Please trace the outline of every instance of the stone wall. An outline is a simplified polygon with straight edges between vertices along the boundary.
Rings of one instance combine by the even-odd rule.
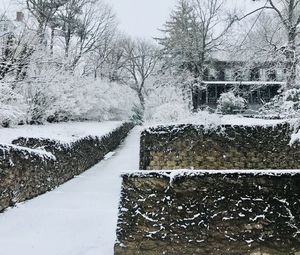
[[[120,127],[103,137],[99,138],[86,137],[68,145],[46,139],[21,138],[12,142],[18,146],[6,146],[0,145],[0,211],[19,202],[21,202],[46,192],[62,184],[96,164],[109,152],[115,149],[127,135],[133,126],[131,124],[125,123]],[[36,149],[44,148],[45,152]]]
[[[280,124],[276,126],[221,126],[214,128],[206,129],[202,126],[187,125],[171,126],[161,126],[143,131],[141,136],[140,169],[150,170],[173,169],[300,169],[300,148],[299,143],[292,146],[289,145],[292,131],[288,124]]]
[[[235,255],[269,255],[300,255],[300,172],[288,173],[271,172],[265,173],[246,173],[220,172],[210,173],[191,171],[176,175],[170,172],[160,173],[159,172],[124,175],[117,233],[117,241],[115,245],[115,255]]]

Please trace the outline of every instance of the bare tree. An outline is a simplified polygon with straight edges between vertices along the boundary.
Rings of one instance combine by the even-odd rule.
[[[99,76],[103,78],[108,78],[111,71],[111,66],[109,69],[108,66],[110,61],[117,61],[117,59],[113,57],[114,53],[118,51],[118,46],[116,40],[116,36],[115,31],[112,30],[110,33],[108,32],[101,38],[101,42],[99,42],[99,47],[88,56],[88,62],[86,67],[93,73],[95,79]]]
[[[37,21],[38,23],[38,34],[40,37],[41,42],[43,42],[45,38],[45,32],[47,27],[60,7],[64,5],[68,0],[26,0],[26,4],[27,8]]]
[[[226,0],[193,0],[193,4],[195,9],[196,16],[198,20],[200,28],[199,29],[199,34],[200,40],[197,41],[201,42],[197,45],[198,51],[200,64],[199,65],[201,75],[203,78],[205,63],[210,55],[214,52],[220,50],[224,44],[225,36],[228,32],[234,23],[236,21],[232,15],[228,15],[225,11],[226,10],[225,6]]]
[[[276,17],[280,20],[281,24],[285,31],[284,35],[285,39],[285,45],[281,45],[280,48],[281,53],[285,56],[286,78],[286,83],[287,81],[286,89],[292,88],[296,86],[296,72],[298,60],[298,55],[296,51],[298,45],[297,42],[297,38],[300,32],[300,0],[267,0],[263,1],[264,5],[249,13],[242,17],[239,17],[239,21],[240,20],[253,14],[260,11],[267,10],[273,11]],[[262,0],[252,0],[258,2]]]
[[[115,20],[115,16],[111,8],[101,1],[96,4],[93,2],[88,3],[84,6],[78,27],[76,31],[76,36],[73,38],[75,42],[72,60],[71,63],[71,68],[75,68],[76,66],[83,56],[95,51],[100,48],[103,44],[103,40],[109,36],[115,28],[116,24]]]
[[[64,41],[64,46],[65,56],[68,57],[69,52],[70,48],[71,40],[76,34],[81,24],[80,16],[82,15],[83,8],[88,4],[92,2],[89,0],[68,0],[66,4],[58,11],[56,22],[57,26],[60,31],[60,35],[63,37]]]
[[[103,72],[104,76],[107,75],[107,78],[112,82],[126,83],[127,80],[125,67],[127,63],[126,60],[126,53],[124,47],[124,45],[126,45],[127,38],[122,35],[118,34],[117,35],[114,41],[110,47],[111,48],[109,54],[107,55],[107,59],[105,62],[105,66]]]
[[[128,39],[124,44],[125,55],[125,59],[126,63],[125,68],[129,75],[131,88],[136,92],[139,98],[142,109],[144,110],[145,100],[144,98],[145,94],[145,88],[146,82],[153,72],[158,62],[158,56],[156,47],[150,43],[144,40],[134,40]]]

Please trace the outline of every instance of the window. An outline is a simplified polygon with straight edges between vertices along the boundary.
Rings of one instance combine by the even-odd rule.
[[[260,78],[260,69],[256,67],[252,69],[251,68],[250,76],[250,80],[253,81],[258,81]]]
[[[225,80],[227,81],[231,81],[232,79],[232,70],[227,68],[225,70]]]
[[[276,81],[276,70],[274,69],[270,69],[272,70],[268,70],[267,73],[267,81]]]
[[[221,81],[225,81],[225,71],[224,70],[220,70],[218,73],[218,80]]]
[[[234,73],[234,77],[233,77],[235,81],[241,81],[242,79],[242,74],[240,70],[235,70]]]

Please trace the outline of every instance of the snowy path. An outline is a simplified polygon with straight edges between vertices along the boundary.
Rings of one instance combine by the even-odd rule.
[[[74,179],[54,190],[27,202],[19,204],[17,208],[13,208],[0,215],[0,255],[17,255],[21,254],[28,255],[109,255],[113,254],[113,247],[115,239],[115,231],[117,219],[119,197],[121,185],[120,173],[129,170],[138,170],[139,142],[139,131],[136,127],[112,157],[101,162],[91,169]]]

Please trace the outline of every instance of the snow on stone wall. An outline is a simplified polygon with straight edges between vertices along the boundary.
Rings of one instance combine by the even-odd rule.
[[[265,126],[259,125],[250,126],[234,125],[222,125],[207,129],[203,126],[189,125],[160,126],[147,129],[143,131],[141,136],[140,163],[140,169],[150,170],[173,169],[278,169],[300,169],[300,143],[296,143],[290,144],[292,129],[288,123],[282,124]]]
[[[69,144],[60,143],[49,139],[27,138],[23,138],[13,141],[14,145],[0,145],[0,211],[19,202],[21,202],[46,192],[64,183],[70,179],[88,169],[100,161],[109,152],[115,149],[126,136],[133,125],[125,123],[120,127],[100,138],[94,137],[86,137]]]
[[[142,171],[140,174],[124,174],[117,232],[117,240],[115,246],[115,255],[134,255],[138,254],[151,255],[171,254],[176,255],[188,255],[192,254],[203,255],[244,255],[253,254],[276,255],[299,254],[300,250],[300,172],[284,172],[276,171],[268,173],[249,172],[239,173],[204,173],[192,171],[174,175],[174,171],[166,172],[148,172]]]

